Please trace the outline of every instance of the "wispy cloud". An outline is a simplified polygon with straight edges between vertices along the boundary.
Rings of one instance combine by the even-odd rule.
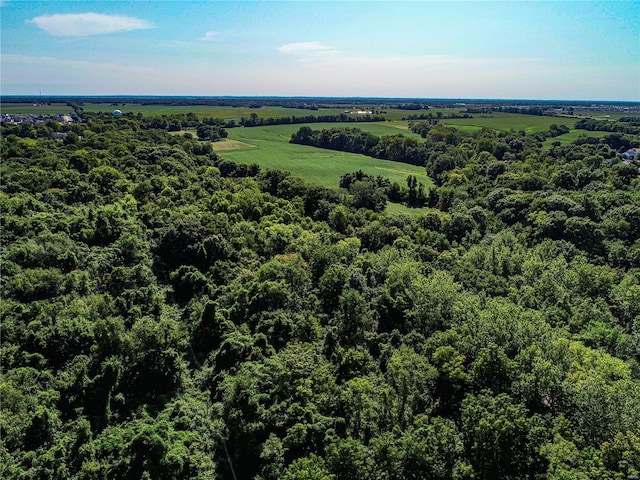
[[[538,58],[526,58],[468,57],[453,55],[360,56],[340,54],[302,63],[300,68],[292,70],[282,85],[298,95],[310,94],[314,89],[322,89],[324,95],[446,97],[524,98],[529,97],[551,98],[557,83],[554,79],[559,67],[554,62]],[[568,78],[585,74],[578,67],[565,64],[562,68]],[[475,82],[469,83],[468,78],[473,78]],[[531,88],[532,84],[536,85],[535,92]],[[307,90],[300,90],[303,85]]]
[[[36,65],[43,68],[54,67],[58,70],[63,71],[67,69],[83,70],[88,72],[103,71],[119,75],[122,74],[142,74],[151,75],[159,73],[151,68],[135,65],[127,65],[104,62],[91,62],[79,60],[71,60],[45,56],[38,56],[7,54],[1,54],[0,59],[3,64],[30,65]]]
[[[89,12],[80,14],[60,14],[44,15],[32,18],[26,22],[34,24],[50,35],[68,37],[78,37],[121,32],[153,28],[152,24],[144,20],[133,17],[122,16],[118,15],[108,15]]]
[[[3,91],[15,93],[31,93],[40,90],[53,93],[76,95],[89,94],[124,94],[136,87],[136,92],[143,93],[156,83],[163,78],[163,72],[154,67],[135,64],[116,63],[108,61],[96,61],[74,60],[49,56],[40,56],[5,54],[0,54],[0,61],[2,65],[2,77]]]
[[[213,41],[218,40],[219,36],[220,36],[220,32],[214,31],[207,31],[204,36],[199,39],[202,41]]]
[[[333,55],[337,55],[339,53],[335,48],[323,44],[317,41],[310,41],[308,42],[303,42],[291,43],[280,46],[278,50],[283,53],[296,56],[303,60],[307,60],[316,58],[320,58]]]

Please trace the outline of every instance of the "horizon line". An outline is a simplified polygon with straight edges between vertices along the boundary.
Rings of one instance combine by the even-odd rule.
[[[484,101],[517,102],[552,102],[609,103],[640,104],[640,100],[581,99],[559,99],[515,98],[464,97],[394,97],[372,96],[326,96],[296,95],[292,96],[284,95],[166,95],[144,94],[89,94],[85,95],[67,94],[42,94],[0,94],[0,102],[6,98],[61,98],[106,98],[141,98],[166,99],[170,98],[193,99],[257,99],[328,100],[372,100],[389,101],[394,100],[406,101],[410,100],[417,101],[465,101],[480,102]]]

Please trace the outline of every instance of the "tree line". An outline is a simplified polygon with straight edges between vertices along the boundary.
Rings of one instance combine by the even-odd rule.
[[[273,118],[264,118],[260,117],[256,114],[252,114],[249,118],[241,117],[240,125],[246,127],[277,125],[288,124],[297,124],[318,123],[322,122],[327,123],[342,123],[365,122],[381,122],[385,121],[385,117],[381,115],[373,115],[369,114],[361,115],[351,115],[344,113],[336,115],[311,115]]]
[[[575,128],[591,131],[600,131],[615,132],[631,134],[640,134],[640,125],[635,121],[614,121],[590,119],[582,119],[575,124]]]
[[[309,126],[303,126],[291,136],[290,142],[298,144],[362,154],[376,158],[396,161],[416,165],[425,165],[426,152],[418,143],[416,139],[402,135],[377,136],[357,128],[338,128],[318,130],[314,131]]]

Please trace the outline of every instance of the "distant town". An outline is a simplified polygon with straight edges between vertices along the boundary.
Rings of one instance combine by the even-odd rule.
[[[74,123],[80,121],[80,117],[76,114],[8,114],[2,113],[0,116],[0,121],[4,124],[21,124],[44,125],[53,121],[62,124]]]

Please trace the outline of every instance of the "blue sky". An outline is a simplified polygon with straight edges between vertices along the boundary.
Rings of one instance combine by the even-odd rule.
[[[155,1],[52,1],[0,0],[1,32],[1,94],[86,95],[227,95],[346,96],[621,100],[640,101],[640,1],[486,2],[379,1],[297,2]]]

